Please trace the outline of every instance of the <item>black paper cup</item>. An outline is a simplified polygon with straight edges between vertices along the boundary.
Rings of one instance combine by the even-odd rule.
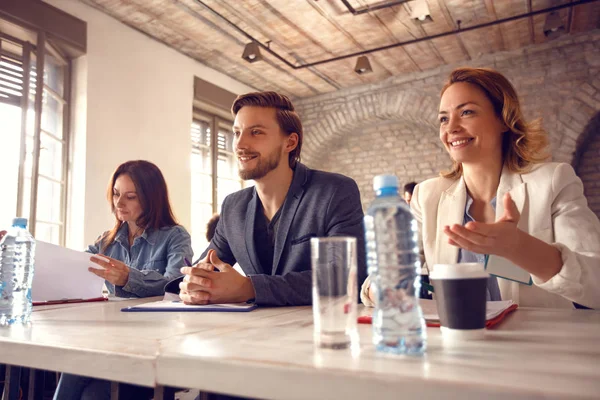
[[[435,264],[430,276],[434,288],[442,335],[445,340],[453,341],[483,339],[486,317],[486,289],[489,275],[485,272],[484,265],[479,263],[458,263],[456,264]]]

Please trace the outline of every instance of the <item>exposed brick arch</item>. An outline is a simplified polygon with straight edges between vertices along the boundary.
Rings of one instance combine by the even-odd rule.
[[[600,112],[598,112],[589,122],[583,131],[578,141],[578,145],[573,162],[573,165],[578,175],[583,180],[585,194],[588,200],[589,206],[600,219]]]
[[[304,123],[303,161],[309,165],[314,164],[319,164],[322,159],[331,150],[330,146],[339,139],[356,131],[375,124],[392,121],[398,121],[421,124],[424,129],[432,129],[437,132],[436,120],[438,99],[415,91],[401,91],[395,88],[375,93],[361,94],[350,97],[336,104],[330,104],[326,109],[316,110],[311,119]],[[377,144],[365,143],[365,146],[372,146]]]
[[[596,100],[600,95],[600,90],[586,83],[584,83],[574,90],[574,96],[566,100],[559,113],[558,122],[558,128],[561,135],[560,142],[553,152],[553,160],[556,161],[569,163],[573,165],[577,163],[578,154],[581,143],[585,142],[585,136],[588,135],[586,125],[591,122],[600,110],[600,101]]]

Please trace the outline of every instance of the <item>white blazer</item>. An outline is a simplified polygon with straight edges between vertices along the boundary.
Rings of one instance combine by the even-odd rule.
[[[581,182],[570,165],[562,163],[544,163],[536,166],[531,172],[524,174],[511,173],[507,168],[503,169],[497,193],[496,219],[503,214],[503,195],[509,191],[521,215],[518,228],[560,250],[563,262],[561,271],[546,282],[532,275],[533,285],[529,286],[499,278],[498,282],[503,300],[511,299],[521,306],[540,307],[573,308],[572,301],[593,308],[600,308],[600,221],[588,207]],[[418,222],[422,237],[426,264],[431,269],[435,264],[456,263],[458,259],[458,248],[449,244],[443,226],[463,223],[466,200],[466,187],[463,177],[453,180],[441,177],[428,180],[416,186],[411,201],[411,207]]]

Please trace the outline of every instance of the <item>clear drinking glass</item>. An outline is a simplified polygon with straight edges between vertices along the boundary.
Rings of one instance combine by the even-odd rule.
[[[313,294],[314,340],[316,347],[339,349],[350,347],[358,342],[357,327],[357,265],[356,238],[350,237],[311,238],[311,257],[313,278],[312,282]]]

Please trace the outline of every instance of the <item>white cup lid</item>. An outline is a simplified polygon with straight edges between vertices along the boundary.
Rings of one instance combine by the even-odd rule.
[[[430,279],[462,279],[485,278],[489,277],[489,273],[485,272],[485,266],[481,263],[456,263],[454,264],[435,264],[430,274]]]
[[[475,340],[481,340],[485,339],[485,329],[472,329],[468,330],[462,329],[452,329],[447,327],[441,326],[440,328],[444,344],[454,344],[466,341]]]

